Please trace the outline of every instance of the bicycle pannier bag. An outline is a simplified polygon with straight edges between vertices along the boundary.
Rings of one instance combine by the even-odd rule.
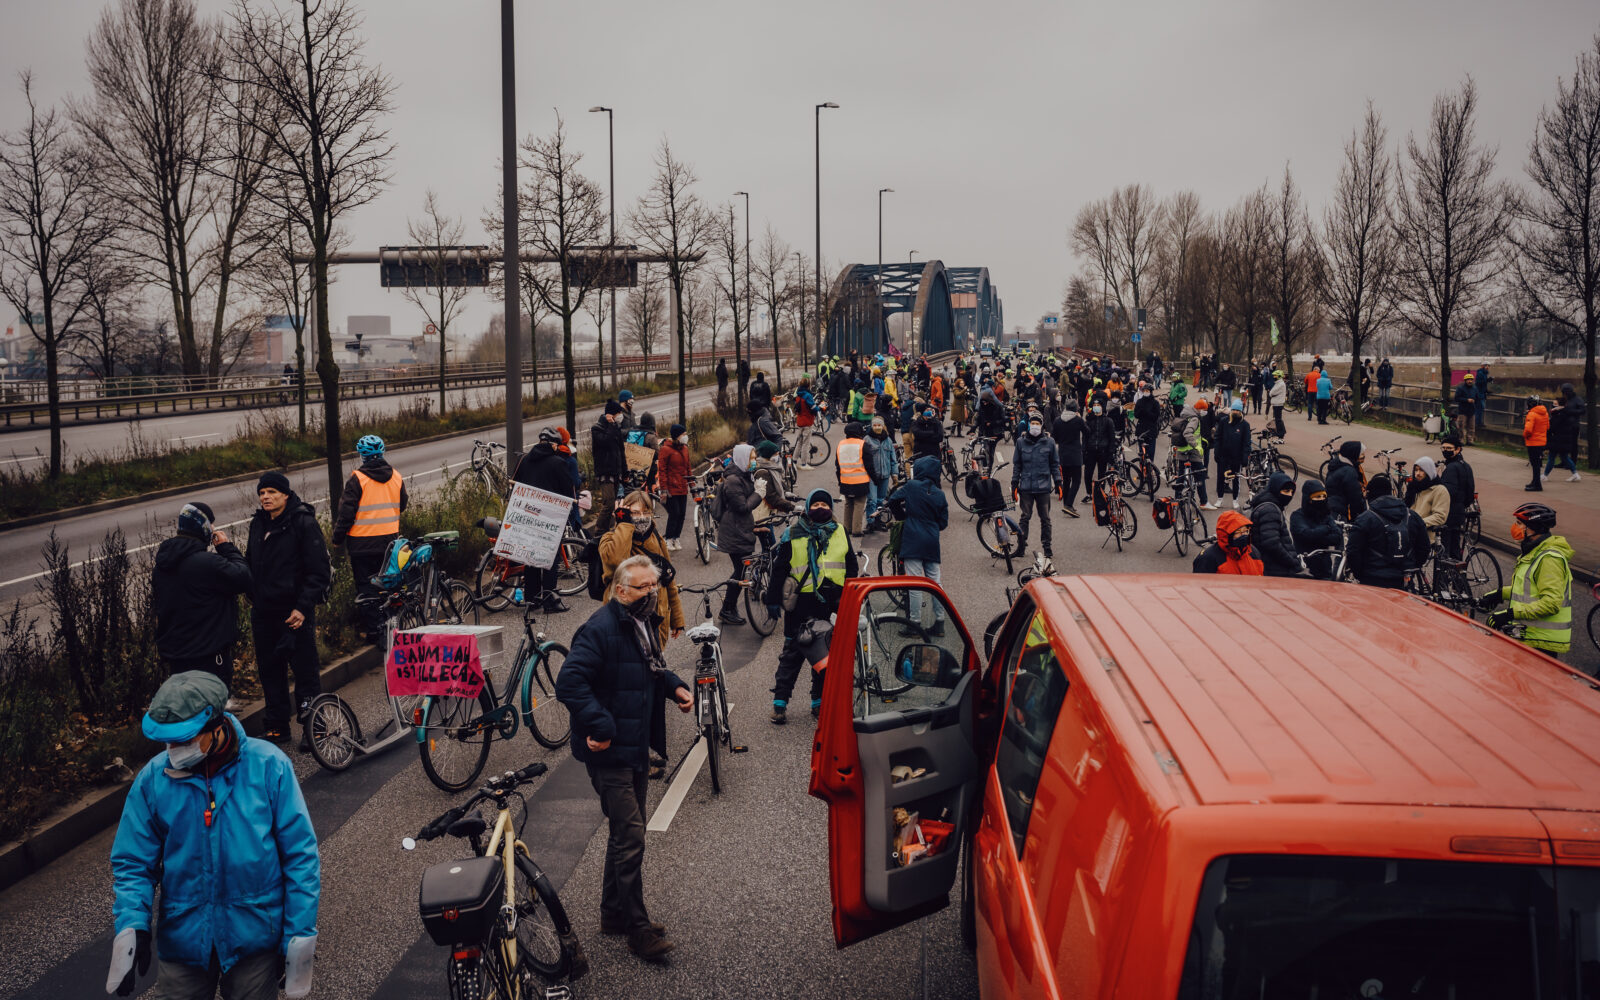
[[[1104,527],[1110,523],[1110,502],[1101,483],[1096,481],[1092,489],[1092,503],[1094,520],[1096,525]]]
[[[1005,503],[1003,491],[999,482],[992,478],[980,479],[974,494],[974,508],[979,514],[990,513],[1004,509]]]
[[[972,471],[965,474],[962,487],[966,496],[970,499],[977,500],[977,495],[978,485],[982,480],[983,477],[977,471]]]
[[[1152,504],[1152,520],[1157,528],[1163,530],[1171,530],[1176,514],[1176,500],[1171,497],[1159,497]]]
[[[431,866],[424,871],[419,892],[419,910],[425,928],[437,945],[478,944],[488,937],[503,901],[504,889],[504,868],[502,859],[495,857],[475,857]]]

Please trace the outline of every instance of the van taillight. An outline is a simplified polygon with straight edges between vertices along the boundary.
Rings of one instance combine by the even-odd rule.
[[[1491,854],[1518,856],[1530,856],[1537,857],[1543,854],[1543,841],[1531,838],[1498,837],[1488,836],[1459,836],[1451,838],[1450,845],[1453,851],[1464,853]]]
[[[1600,841],[1558,840],[1554,844],[1554,852],[1557,857],[1561,857],[1585,859],[1600,859]]]

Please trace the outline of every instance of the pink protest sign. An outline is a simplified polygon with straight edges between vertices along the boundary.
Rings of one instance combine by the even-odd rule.
[[[424,696],[476,698],[484,684],[476,634],[420,633],[395,631],[387,667],[387,685],[390,696],[420,695]]]

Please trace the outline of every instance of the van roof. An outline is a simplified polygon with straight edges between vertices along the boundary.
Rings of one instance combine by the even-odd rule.
[[[1113,681],[1120,670],[1135,717],[1124,724],[1154,723],[1172,759],[1159,762],[1180,771],[1200,803],[1272,802],[1467,805],[1592,811],[1600,801],[1600,696],[1585,678],[1526,647],[1408,594],[1364,586],[1317,581],[1164,575],[1058,576],[1049,580],[1077,615],[1072,615]]]

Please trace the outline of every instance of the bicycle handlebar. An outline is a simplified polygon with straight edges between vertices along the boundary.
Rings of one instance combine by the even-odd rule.
[[[446,834],[452,825],[466,815],[471,808],[484,799],[492,796],[494,792],[515,788],[547,773],[549,766],[542,762],[535,762],[520,770],[507,772],[489,779],[470,799],[440,815],[423,827],[413,839],[418,842],[433,840]]]

